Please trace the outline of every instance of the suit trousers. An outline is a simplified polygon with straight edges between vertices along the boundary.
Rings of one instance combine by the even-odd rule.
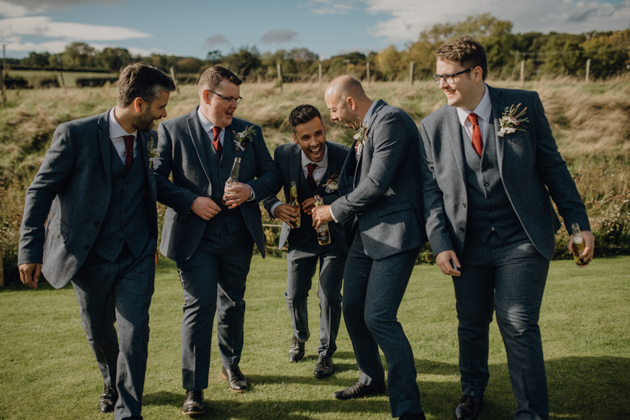
[[[390,405],[393,417],[398,417],[406,413],[418,413],[422,411],[418,386],[416,380],[415,361],[410,344],[397,317],[397,312],[404,294],[420,248],[417,248],[378,260],[368,256],[358,231],[350,248],[344,274],[343,311],[344,318],[361,374],[359,381],[366,385],[378,385],[384,383],[384,372],[379,353],[379,346],[384,353],[388,368],[388,389]]]
[[[307,340],[310,335],[308,319],[307,301],[317,263],[320,263],[318,287],[320,314],[320,324],[318,353],[331,357],[336,350],[336,338],[338,333],[341,317],[341,307],[342,299],[341,292],[343,273],[346,257],[340,247],[334,243],[324,246],[320,246],[315,239],[309,244],[310,246],[297,249],[290,247],[287,257],[288,274],[285,297],[291,318],[294,335],[303,340]]]
[[[495,311],[498,326],[505,345],[513,393],[519,403],[513,418],[520,420],[531,419],[548,419],[549,413],[547,386],[540,331],[538,321],[549,265],[549,261],[540,254],[528,238],[518,234],[504,242],[493,232],[484,244],[471,236],[467,236],[461,263],[461,277],[453,277],[459,323],[458,328],[461,382],[463,395],[482,397],[488,381],[489,324]]]
[[[141,419],[142,399],[146,368],[149,333],[149,308],[154,288],[155,261],[153,253],[136,260],[126,245],[121,254],[115,262],[111,262],[91,253],[72,281],[80,305],[81,319],[88,342],[94,353],[105,384],[116,388],[119,396],[115,409],[115,419]]]
[[[227,369],[233,370],[239,365],[243,344],[243,330],[245,307],[244,295],[246,286],[246,280],[250,267],[254,242],[245,226],[231,234],[224,226],[220,234],[206,235],[190,259],[181,263],[176,263],[184,293],[183,319],[181,329],[182,353],[182,370],[183,388],[187,390],[201,390],[207,388],[210,361],[211,339],[215,310],[217,315],[217,336],[222,365]]]

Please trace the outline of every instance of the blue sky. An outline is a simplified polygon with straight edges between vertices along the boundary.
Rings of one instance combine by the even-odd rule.
[[[630,26],[630,0],[452,0],[447,2],[431,0],[216,0],[155,0],[0,0],[0,43],[6,45],[8,57],[24,57],[31,51],[58,53],[70,42],[85,42],[100,49],[110,46],[127,48],[134,54],[148,55],[152,52],[204,58],[209,50],[219,50],[224,54],[243,46],[256,46],[260,52],[305,47],[324,58],[351,51],[379,51],[392,44],[400,48],[417,39],[419,32],[437,23],[458,22],[471,15],[488,12],[501,19],[510,20],[514,25],[513,32],[550,31],[575,33],[625,29]]]

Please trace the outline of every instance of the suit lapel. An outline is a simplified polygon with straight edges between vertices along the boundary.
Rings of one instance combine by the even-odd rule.
[[[462,127],[459,120],[456,107],[449,107],[448,110],[449,114],[447,123],[450,134],[448,140],[444,139],[441,140],[450,142],[462,181],[465,182],[465,173],[464,162],[465,158],[464,154],[463,143]]]
[[[303,172],[301,170],[301,148],[297,145],[295,145],[294,150],[290,156],[290,162],[289,171],[290,169],[289,178],[290,182],[295,181],[297,186],[300,184],[300,180],[303,176]]]
[[[499,168],[500,173],[503,174],[504,143],[503,138],[497,135],[500,128],[500,120],[502,115],[502,111],[504,108],[503,99],[500,91],[496,89],[488,87],[491,101],[492,111],[491,115],[493,119],[494,127],[494,136],[496,140],[497,160],[498,160]]]
[[[207,159],[206,144],[209,143],[209,138],[202,128],[197,115],[197,108],[189,114],[188,113],[187,123],[192,144],[194,148],[203,170],[207,178],[209,184],[211,184],[211,180],[209,171],[209,167]]]
[[[99,132],[98,133],[99,141],[99,145],[101,150],[101,154],[106,174],[107,179],[111,184],[111,152],[112,144],[111,139],[109,133],[109,111],[101,116],[98,121]]]

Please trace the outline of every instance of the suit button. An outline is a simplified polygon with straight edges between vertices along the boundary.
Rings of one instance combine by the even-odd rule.
[[[85,249],[86,251],[90,249],[90,245],[85,245],[84,247],[84,251]]]
[[[493,226],[491,229],[492,232],[495,232],[495,228]]]
[[[487,187],[489,186],[489,183],[484,183],[484,186]]]
[[[460,227],[459,229],[461,232],[465,232],[465,229]]]
[[[463,208],[466,208],[467,204],[466,206],[466,203],[464,203],[462,204]]]

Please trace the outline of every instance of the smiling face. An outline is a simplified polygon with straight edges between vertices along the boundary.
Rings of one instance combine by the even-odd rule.
[[[448,105],[464,109],[469,111],[473,111],[481,100],[485,91],[485,86],[482,79],[481,68],[478,66],[471,71],[455,76],[453,83],[448,83],[441,77],[439,87],[447,97]],[[436,73],[440,75],[457,73],[467,69],[462,64],[447,60],[437,59]]]
[[[147,132],[151,131],[155,125],[155,121],[167,117],[166,107],[170,97],[170,92],[162,91],[156,99],[149,103],[142,101],[142,109],[138,115],[133,119],[132,124],[133,128],[140,131]]]
[[[295,132],[293,135],[294,142],[299,145],[309,160],[313,162],[320,162],[323,158],[326,145],[326,130],[324,125],[319,117],[316,117],[305,123],[299,124],[295,127]]]
[[[236,109],[238,105],[233,101],[227,101],[206,89],[203,93],[206,95],[206,100],[209,106],[208,111],[209,115],[205,115],[212,123],[219,127],[223,128],[229,126],[231,123]],[[232,99],[238,98],[240,95],[240,87],[226,79],[223,79],[219,84],[215,92],[227,98]]]
[[[334,121],[345,122],[348,127],[356,130],[357,126],[361,124],[361,120],[352,109],[354,102],[352,98],[345,98],[340,97],[335,90],[329,89],[325,95],[325,102],[331,114],[331,120]]]

